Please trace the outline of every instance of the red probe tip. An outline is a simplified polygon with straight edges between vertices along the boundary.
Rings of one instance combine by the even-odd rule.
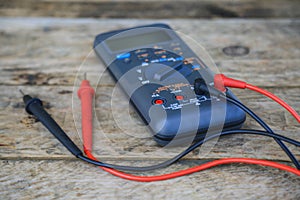
[[[89,81],[87,80],[83,80],[81,83],[80,87],[77,93],[79,98],[81,99],[81,96],[85,93],[87,92],[88,94],[93,96],[95,93],[94,89],[91,86]]]

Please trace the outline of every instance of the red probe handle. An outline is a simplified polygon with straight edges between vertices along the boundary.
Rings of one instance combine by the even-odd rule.
[[[80,98],[81,102],[81,109],[82,131],[83,143],[84,149],[89,150],[87,151],[92,151],[92,141],[93,121],[93,113],[92,111],[93,99],[95,92],[93,88],[91,86],[88,80],[83,80],[80,87],[78,91],[78,97]]]
[[[249,89],[256,92],[260,93],[270,98],[279,104],[283,107],[288,111],[289,111],[294,118],[300,123],[300,116],[294,109],[281,99],[275,95],[263,89],[253,85],[246,83],[246,82],[230,78],[222,74],[216,74],[214,78],[214,87],[219,90],[223,92],[227,91],[225,87],[237,88],[244,89]]]
[[[223,74],[216,74],[214,77],[214,87],[220,91],[225,93],[226,89],[225,87],[229,87],[236,88],[245,89],[246,87],[246,82],[238,80],[233,79],[228,77]]]

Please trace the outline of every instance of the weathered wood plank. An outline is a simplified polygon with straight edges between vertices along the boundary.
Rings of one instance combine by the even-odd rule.
[[[112,1],[102,0],[90,0],[86,1],[80,0],[40,0],[36,1],[32,0],[28,0],[24,1],[20,0],[12,0],[10,1],[0,0],[0,15],[5,16],[35,16],[70,17],[91,17],[114,18],[212,18],[216,17],[231,18],[243,17],[244,18],[260,18],[299,17],[299,5],[297,0],[266,0],[262,1],[256,0],[237,0],[233,1],[229,0],[171,0],[141,0],[137,1],[131,0],[116,0]]]
[[[0,23],[0,27],[1,35],[0,39],[2,46],[0,53],[4,60],[18,57],[20,59],[30,59],[35,63],[41,59],[49,58],[58,60],[65,59],[79,59],[82,61],[92,49],[92,44],[95,36],[100,33],[111,30],[141,25],[161,22],[170,24],[175,30],[191,37],[195,40],[207,50],[213,59],[220,60],[241,60],[268,59],[272,60],[285,59],[299,59],[299,39],[300,21],[296,19],[268,20],[186,20],[182,19],[176,20],[120,20],[104,19],[100,20],[86,19],[67,19],[63,20],[55,18],[44,18],[40,19],[34,18],[1,18]],[[242,56],[231,56],[224,54],[223,49],[227,47],[236,45],[249,48],[249,54]]]
[[[137,25],[154,23],[149,20],[117,20],[67,19],[63,20],[57,19],[2,19],[0,21],[1,40],[2,47],[0,51],[0,75],[1,79],[0,84],[10,85],[27,84],[50,85],[56,84],[63,85],[73,85],[75,74],[91,49],[94,36],[100,32]],[[261,86],[294,87],[298,85],[300,78],[299,64],[300,42],[299,38],[300,24],[299,20],[290,20],[285,20],[176,20],[154,21],[168,23],[180,32],[184,32],[205,47],[222,72],[226,72],[233,77],[247,80]],[[240,56],[229,55],[224,53],[224,48],[235,45],[249,48],[250,52],[248,55]],[[94,73],[102,67],[98,59],[94,57],[89,57],[84,67],[89,72]]]
[[[300,179],[294,175],[274,169],[265,167],[244,165],[227,165],[223,167],[214,168],[201,172],[195,173],[189,176],[161,182],[145,183],[130,182],[115,177],[97,168],[78,161],[0,161],[1,170],[0,179],[1,183],[0,192],[2,199],[142,199],[172,199],[176,200],[187,199],[241,199],[249,200],[256,199],[280,199],[291,200],[300,198]],[[165,169],[155,173],[165,173],[195,165],[193,162],[184,162],[171,168]],[[135,165],[140,164],[136,161]]]
[[[65,150],[41,124],[25,113],[19,89],[45,100],[45,107],[76,143],[82,146],[76,128],[80,129],[80,109],[76,94],[76,87],[80,83],[75,80],[75,91],[73,85],[78,68],[91,48],[93,39],[97,33],[120,28],[156,22],[167,22],[177,30],[184,32],[198,41],[207,49],[222,71],[230,76],[242,79],[267,88],[285,100],[300,113],[299,29],[299,19],[269,20],[115,20],[33,18],[23,19],[0,18],[0,27],[0,165],[0,194],[3,199],[78,199],[96,198],[117,199],[204,199],[300,199],[300,179],[294,175],[270,168],[246,165],[230,165],[213,169],[178,179],[155,183],[137,183],[121,180],[103,172],[96,168],[78,161]],[[157,146],[149,136],[149,131],[143,126],[133,110],[129,108],[130,120],[127,113],[128,105],[122,93],[118,93],[112,98],[120,103],[114,106],[118,119],[125,119],[129,122],[120,128],[115,122],[110,107],[114,81],[105,73],[100,84],[96,84],[99,72],[103,71],[104,67],[100,65],[96,57],[87,59],[88,65],[84,68],[94,86],[98,85],[96,92],[95,145],[95,155],[105,161],[122,164],[137,165],[150,165],[176,155],[182,148],[165,149]],[[163,169],[152,172],[158,174],[177,170],[196,165],[199,159],[229,157],[251,157],[282,161],[288,161],[288,159],[273,140],[257,136],[236,135],[220,139],[209,154],[204,154],[205,149],[196,150],[179,163],[167,169]],[[275,131],[294,139],[298,139],[300,126],[287,112],[266,98],[253,92],[234,90],[240,99],[266,120]],[[224,48],[235,45],[250,48],[249,54],[242,56],[234,56],[235,52]],[[258,128],[254,121],[248,119],[244,128]],[[289,145],[299,160],[300,149]],[[75,96],[72,104],[73,90]]]

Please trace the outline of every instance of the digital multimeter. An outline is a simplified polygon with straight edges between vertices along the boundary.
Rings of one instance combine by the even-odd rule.
[[[209,85],[213,85],[213,73],[205,64],[174,31],[167,24],[151,24],[153,25],[142,26],[126,29],[113,31],[97,35],[94,42],[94,49],[96,53],[102,60],[107,67],[109,71],[128,96],[139,114],[152,131],[154,138],[160,145],[175,144],[181,144],[203,138],[208,130],[214,132],[224,130],[233,129],[241,127],[246,118],[245,114],[241,109],[230,103],[207,94],[199,95],[195,94],[193,86],[196,79],[201,78]],[[227,93],[235,98],[229,89]]]

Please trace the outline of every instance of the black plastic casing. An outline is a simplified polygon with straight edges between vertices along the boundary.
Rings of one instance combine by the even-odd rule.
[[[146,28],[150,27],[166,29],[168,34],[171,34],[172,40],[159,46],[164,46],[175,42],[179,43],[184,53],[181,57],[190,56],[195,56],[195,54],[173,30],[167,24],[153,24],[145,26],[141,26],[128,29],[118,30],[100,34],[96,36],[94,43],[94,50],[104,63],[111,74],[120,84],[122,88],[129,97],[131,102],[141,117],[152,131],[155,141],[161,145],[166,145],[172,143],[176,145],[182,144],[203,138],[208,130],[215,132],[239,128],[241,127],[246,118],[245,113],[239,108],[223,99],[200,101],[195,104],[191,104],[178,109],[167,109],[171,105],[180,104],[172,92],[168,91],[161,92],[158,98],[164,101],[164,105],[155,105],[154,101],[157,98],[153,95],[158,88],[168,85],[174,85],[182,79],[181,76],[184,76],[186,82],[193,85],[195,79],[204,77],[211,83],[213,83],[213,74],[204,63],[200,63],[203,68],[196,72],[192,71],[187,76],[185,66],[179,67],[178,72],[173,74],[165,80],[161,81],[157,81],[142,84],[138,81],[136,72],[130,70],[142,64],[135,57],[134,52],[138,49],[149,49],[151,52],[151,46],[141,46],[116,52],[111,51],[105,44],[106,40],[116,35],[130,30],[134,33],[135,28]],[[186,86],[179,94],[188,99],[213,99],[207,94],[200,96],[195,94],[192,87]],[[131,61],[125,64],[124,60],[115,59],[116,56],[129,51]],[[147,73],[152,73],[150,67],[157,68],[158,63],[150,64],[144,68],[140,68]],[[176,57],[175,53],[167,51],[167,55]],[[235,98],[229,89],[226,94]],[[167,61],[164,65],[171,65]],[[214,111],[212,112],[212,106]]]

